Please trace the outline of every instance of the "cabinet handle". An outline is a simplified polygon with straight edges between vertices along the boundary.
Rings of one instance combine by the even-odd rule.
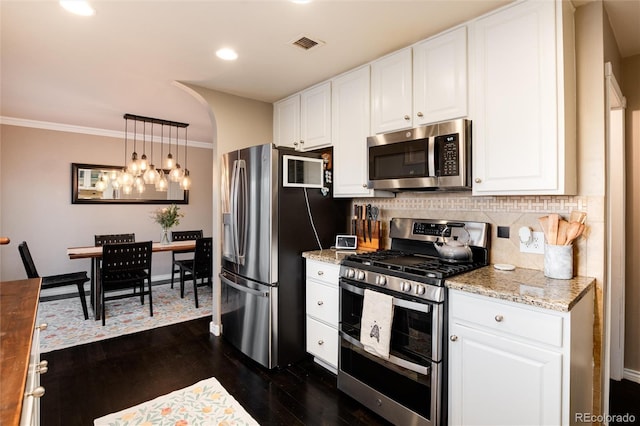
[[[324,343],[324,341],[323,340],[319,340],[318,343],[318,345],[323,345]]]
[[[410,116],[409,115],[405,115],[404,117],[405,121],[409,121],[410,120]]]
[[[450,337],[450,341],[454,342],[458,340],[458,336],[456,335],[451,335]]]
[[[41,398],[45,393],[45,388],[41,386],[39,386],[32,390],[32,392],[28,393],[26,393],[26,396],[32,396],[36,398]]]
[[[41,331],[43,331],[47,329],[48,325],[47,323],[43,323],[36,327],[36,328],[40,330]]]
[[[495,316],[495,321],[498,322],[502,322],[504,318],[502,315],[499,314]]]
[[[423,113],[421,112],[417,112],[417,116],[421,118],[423,117]]]
[[[322,306],[324,302],[322,300],[318,300],[320,301],[317,301],[317,305],[320,306]]]
[[[483,181],[479,178],[475,178],[475,183],[480,183]]]
[[[325,273],[321,270],[319,270],[318,272],[317,270],[317,275],[321,276]]]
[[[46,373],[48,370],[48,361],[46,360],[41,360],[36,366],[36,372],[42,374]]]

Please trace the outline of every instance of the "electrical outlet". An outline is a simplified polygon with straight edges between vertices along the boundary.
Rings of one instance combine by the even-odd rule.
[[[532,236],[531,240],[527,244],[520,242],[520,252],[529,253],[544,254],[544,232],[532,232]]]

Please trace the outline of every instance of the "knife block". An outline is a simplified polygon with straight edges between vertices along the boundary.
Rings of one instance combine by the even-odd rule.
[[[352,234],[357,236],[357,249],[367,251],[375,251],[380,248],[381,232],[381,222],[379,221],[358,219],[352,219]]]

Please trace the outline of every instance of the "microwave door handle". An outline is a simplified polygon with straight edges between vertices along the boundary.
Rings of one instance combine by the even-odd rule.
[[[428,175],[431,177],[436,177],[436,158],[435,141],[435,137],[428,137]]]

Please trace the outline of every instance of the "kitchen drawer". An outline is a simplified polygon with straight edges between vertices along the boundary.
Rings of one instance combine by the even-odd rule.
[[[306,259],[306,274],[307,278],[311,278],[322,281],[333,286],[337,287],[339,278],[339,265],[332,264],[324,262]]]
[[[307,280],[306,295],[306,314],[314,317],[319,320],[323,321],[337,328],[338,324],[338,317],[339,295],[337,287],[331,286],[312,280]]]
[[[339,339],[338,330],[328,326],[307,316],[307,334],[306,347],[308,352],[316,357],[321,359],[332,366],[337,368],[338,360],[338,349]]]
[[[495,301],[489,298],[473,296],[450,290],[450,310],[453,322],[464,321],[498,332],[506,333],[526,339],[560,347],[563,343],[563,320],[562,316],[518,306],[511,302],[505,302]]]

